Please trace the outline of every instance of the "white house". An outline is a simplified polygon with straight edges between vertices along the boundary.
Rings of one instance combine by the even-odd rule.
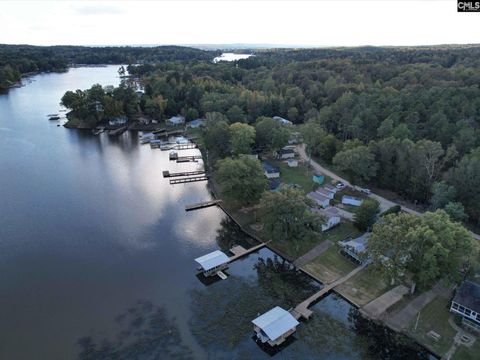
[[[273,166],[270,164],[266,162],[263,162],[262,165],[264,172],[265,176],[269,179],[278,178],[280,177],[280,169],[277,167]]]
[[[254,325],[254,330],[256,334],[256,338],[262,343],[267,343],[271,346],[277,346],[284,342],[289,336],[295,332],[299,322],[287,311],[282,308],[277,306],[252,321]]]
[[[173,125],[180,125],[185,123],[185,118],[183,116],[179,115],[172,117],[171,118],[166,120],[167,123]]]
[[[298,167],[298,160],[291,158],[292,159],[288,159],[287,162],[288,166],[291,167]]]
[[[350,205],[355,206],[360,206],[363,202],[363,200],[352,196],[345,195],[343,196],[342,197],[342,204]]]
[[[325,217],[326,221],[322,226],[322,232],[324,232],[334,227],[339,224],[340,224],[341,220],[338,209],[334,207],[329,206],[328,208],[318,210],[319,213],[324,217]]]
[[[330,198],[329,198],[324,195],[320,194],[317,192],[310,192],[307,196],[316,202],[317,204],[323,208],[325,208],[329,206],[330,204]]]
[[[123,115],[122,115],[109,120],[109,125],[113,125],[111,126],[118,125],[122,125],[126,124],[127,120],[127,117]]]
[[[456,291],[455,297],[453,298],[450,309],[450,312],[460,315],[462,318],[462,324],[467,327],[475,331],[480,332],[480,285],[471,281],[464,281]]]
[[[327,184],[323,186],[324,189],[330,192],[335,193],[339,190],[333,185],[331,184]]]
[[[272,118],[281,124],[284,125],[292,125],[294,124],[290,121],[279,116],[275,116]]]
[[[342,248],[342,253],[348,256],[357,262],[361,264],[371,260],[366,255],[368,240],[370,233],[366,233],[361,236],[355,239],[351,240],[340,241],[339,244]]]
[[[229,257],[221,251],[217,250],[210,253],[195,259],[195,260],[200,266],[199,270],[201,270],[205,276],[210,276],[214,275],[218,272],[223,270],[227,268],[229,263]]]

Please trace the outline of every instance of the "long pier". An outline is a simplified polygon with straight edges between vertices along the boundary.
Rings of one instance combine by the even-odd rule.
[[[336,287],[349,279],[366,267],[369,264],[367,263],[358,267],[343,277],[337,280],[330,284],[325,286],[319,291],[308,298],[299,304],[293,309],[290,310],[290,312],[297,320],[303,317],[304,319],[308,320],[313,313],[308,307],[328,293]]]
[[[204,175],[205,176],[190,177],[174,179],[169,180],[170,184],[189,183],[193,182],[204,181],[208,180],[208,176]]]
[[[163,176],[164,178],[169,177],[178,177],[189,176],[205,174],[205,170],[194,171],[186,172],[171,173],[167,170],[168,171],[163,171]]]
[[[194,155],[190,156],[179,156],[175,159],[177,163],[182,162],[187,162],[194,161],[200,159],[202,159],[202,155]]]
[[[266,246],[266,243],[262,243],[260,244],[252,247],[248,249],[246,249],[242,246],[238,245],[230,249],[230,252],[235,255],[229,258],[229,262],[232,262],[257,250]]]
[[[222,202],[222,200],[210,200],[212,201],[207,201],[193,204],[185,206],[185,210],[188,211],[204,208],[217,205],[218,204]]]

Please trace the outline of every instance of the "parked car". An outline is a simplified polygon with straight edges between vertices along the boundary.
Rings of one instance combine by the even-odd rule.
[[[367,188],[360,188],[360,190],[361,192],[366,194],[369,195],[371,194],[371,190]]]
[[[336,185],[336,188],[341,190],[342,189],[343,189],[347,186],[342,182],[338,182]]]

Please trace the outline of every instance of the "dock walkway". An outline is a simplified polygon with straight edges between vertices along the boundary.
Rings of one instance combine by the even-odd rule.
[[[185,206],[185,210],[188,211],[204,208],[217,205],[223,201],[219,199],[216,200],[213,200],[197,203]],[[232,251],[233,253],[233,248],[229,251]]]
[[[189,177],[173,179],[169,180],[170,184],[190,183],[193,182],[204,181],[208,180],[208,176],[198,176],[194,177]]]
[[[204,170],[185,172],[171,173],[167,170],[168,171],[163,171],[163,176],[164,178],[169,177],[178,177],[189,176],[205,174],[205,172]]]
[[[404,295],[408,294],[409,289],[403,285],[399,285],[394,288],[388,291],[382,295],[365,305],[361,310],[365,315],[372,319],[378,319],[384,314],[386,310],[402,299]]]
[[[252,247],[248,249],[246,249],[242,246],[238,245],[230,249],[230,252],[235,255],[229,258],[229,262],[232,262],[240,258],[257,250],[267,245],[265,244],[267,243],[262,243],[260,244]]]
[[[175,158],[171,158],[171,160],[176,160],[177,163],[184,162],[188,162],[197,160],[202,159],[202,156],[200,155],[194,155],[192,156],[179,156]]]
[[[314,313],[307,308],[315,302],[328,293],[336,287],[349,279],[365,268],[368,264],[363,264],[352,271],[343,277],[337,280],[330,284],[325,286],[319,291],[308,298],[299,304],[293,309],[289,311],[297,320],[302,317],[307,320]]]

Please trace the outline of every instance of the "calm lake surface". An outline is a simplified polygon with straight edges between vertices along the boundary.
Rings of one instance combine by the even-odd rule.
[[[276,354],[265,352],[252,339],[251,319],[277,305],[288,308],[312,294],[320,285],[294,270],[290,264],[265,249],[236,262],[229,268],[227,280],[206,284],[196,277],[194,258],[216,249],[228,250],[234,244],[250,245],[253,241],[246,237],[216,207],[185,213],[184,205],[210,198],[205,182],[171,186],[162,176],[162,170],[183,171],[201,168],[201,163],[176,164],[168,161],[168,153],[139,144],[137,133],[128,132],[119,137],[94,136],[90,133],[57,127],[58,121],[49,121],[45,115],[59,111],[59,100],[65,91],[88,88],[94,83],[118,85],[117,66],[71,69],[68,73],[36,75],[25,86],[0,97],[0,359],[268,359],[272,356],[279,359],[384,359],[386,354],[398,354],[397,359],[425,359],[427,355],[400,345],[393,334],[362,319],[348,303],[333,294],[313,306],[315,314],[311,321],[301,324],[293,340]]]
[[[242,59],[246,59],[254,55],[249,54],[245,54],[227,53],[223,53],[219,56],[214,58],[214,60],[213,60],[215,63],[221,61],[234,61]]]

